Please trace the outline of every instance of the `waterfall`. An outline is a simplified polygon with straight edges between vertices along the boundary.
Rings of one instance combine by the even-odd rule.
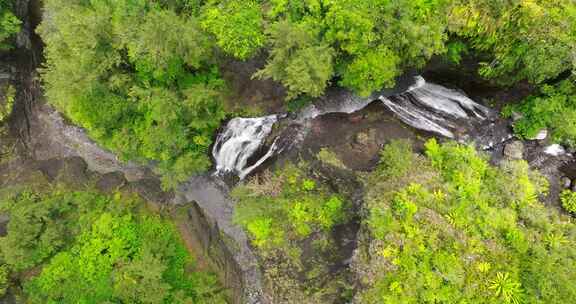
[[[482,120],[488,117],[491,110],[475,102],[459,91],[446,88],[442,86],[426,82],[422,77],[417,76],[415,85],[411,86],[408,90],[402,93],[388,97],[380,96],[379,99],[405,123],[415,128],[432,132],[451,138],[455,137],[453,131],[458,125],[458,120],[462,120],[477,119]]]
[[[275,153],[277,149],[276,140],[272,145],[266,154],[256,161],[256,163],[248,167],[248,161],[253,154],[262,147],[262,144],[271,132],[274,124],[278,121],[278,115],[272,115],[268,116],[255,118],[235,118],[229,121],[224,130],[218,135],[213,150],[213,154],[216,164],[216,174],[228,173],[232,173],[236,174],[242,179]]]
[[[465,129],[472,122],[486,119],[491,113],[489,109],[475,102],[459,91],[426,82],[423,77],[417,76],[409,80],[405,79],[402,89],[384,91],[367,98],[361,98],[348,91],[336,89],[328,93],[313,104],[303,109],[291,119],[291,126],[297,125],[302,128],[290,130],[285,126],[265,152],[261,151],[265,141],[269,136],[275,123],[281,118],[277,115],[273,115],[254,118],[235,118],[229,121],[217,138],[212,153],[216,163],[216,174],[232,173],[243,179],[267,160],[293,145],[302,136],[301,130],[307,130],[307,123],[317,117],[330,113],[353,113],[361,110],[373,101],[378,99],[402,121],[415,128],[435,133],[450,138],[456,138],[454,131],[461,128]],[[489,142],[495,136],[485,136]],[[256,153],[263,154],[256,159],[254,157]]]

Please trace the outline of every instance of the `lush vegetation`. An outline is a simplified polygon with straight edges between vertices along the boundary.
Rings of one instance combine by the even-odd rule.
[[[576,192],[575,192],[568,190],[564,190],[561,194],[561,199],[560,197],[561,203],[562,205],[565,210],[571,213],[576,213]]]
[[[576,226],[572,219],[552,208],[545,208],[538,197],[548,189],[544,178],[528,169],[524,161],[505,162],[500,168],[491,167],[472,147],[452,143],[441,145],[432,139],[426,145],[426,157],[414,154],[408,142],[393,142],[384,149],[379,167],[368,177],[366,207],[369,216],[364,222],[369,241],[363,244],[362,278],[365,289],[359,296],[361,303],[571,303],[576,301],[575,274],[572,270],[576,262],[576,252],[573,245],[576,240]]]
[[[85,127],[94,138],[126,158],[147,161],[154,161],[165,179],[165,186],[171,186],[184,179],[191,173],[204,170],[210,166],[207,150],[211,143],[213,134],[225,115],[221,101],[224,85],[212,60],[211,40],[201,29],[201,22],[193,13],[191,1],[81,1],[47,0],[44,5],[51,17],[41,25],[39,31],[46,44],[47,67],[44,76],[48,98],[75,122]]]
[[[138,199],[120,194],[111,197],[88,191],[55,190],[46,194],[24,191],[4,197],[0,205],[10,216],[7,235],[0,238],[0,291],[5,291],[10,278],[17,279],[22,283],[24,292],[22,302],[31,303],[225,303],[215,277],[209,273],[192,271],[194,263],[176,231],[174,226],[161,217],[145,210]]]
[[[14,36],[20,29],[21,21],[14,15],[13,11],[14,1],[12,0],[0,0],[0,51],[5,50],[12,48],[12,44],[10,42],[10,38]]]
[[[525,138],[532,138],[536,136],[540,130],[546,129],[551,133],[551,137],[553,141],[565,144],[572,146],[576,146],[576,89],[575,78],[571,77],[553,86],[549,85],[543,85],[541,89],[541,94],[532,96],[528,98],[521,104],[509,106],[505,109],[504,114],[511,116],[515,111],[521,115],[520,119],[514,123],[514,131],[519,135]]]
[[[47,0],[44,5],[49,17],[38,29],[46,45],[47,62],[44,77],[49,100],[74,121],[88,129],[93,138],[126,158],[153,162],[165,179],[165,186],[172,187],[190,174],[210,167],[207,149],[211,144],[213,133],[226,114],[222,101],[226,86],[219,75],[218,66],[224,56],[244,60],[267,54],[266,64],[252,76],[279,81],[287,90],[287,99],[301,100],[322,95],[328,85],[340,85],[363,95],[394,85],[395,78],[407,69],[423,67],[434,55],[444,56],[457,64],[465,54],[480,62],[479,74],[502,84],[512,84],[523,79],[538,85],[574,68],[576,5],[572,0],[503,1],[483,0],[397,0],[341,0],[288,1],[274,0],[191,0],[113,1]],[[531,119],[529,113],[539,113],[552,97],[548,88],[543,88],[545,97],[536,97],[525,103],[526,122],[516,128],[521,135],[530,134],[545,121],[556,121],[555,117]],[[11,14],[2,13],[8,26],[1,26],[7,35],[13,32],[17,23]],[[575,127],[557,127],[557,138],[569,141]],[[572,123],[572,115],[561,115],[567,123]]]
[[[0,124],[6,121],[12,111],[15,99],[15,90],[14,86],[10,85],[0,85]]]
[[[313,170],[307,165],[302,163],[298,165],[291,164],[273,173],[268,172],[234,189],[233,196],[239,201],[234,211],[235,221],[247,231],[251,241],[261,258],[266,278],[278,303],[331,303],[335,301],[333,297],[338,298],[344,286],[342,277],[333,274],[334,265],[332,264],[337,257],[336,248],[331,234],[337,225],[346,223],[349,219],[349,205],[343,196],[334,192],[313,177]],[[302,277],[306,277],[306,283],[302,283]]]

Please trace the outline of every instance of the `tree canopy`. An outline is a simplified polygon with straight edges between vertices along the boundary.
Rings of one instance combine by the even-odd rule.
[[[55,190],[47,193],[21,191],[0,201],[0,205],[10,216],[7,235],[0,238],[0,282],[5,289],[6,271],[21,273],[35,268],[42,270],[35,276],[27,276],[23,283],[27,303],[191,303],[225,303],[215,276],[206,272],[188,270],[194,263],[172,224],[161,217],[145,211],[138,199],[128,196],[117,195],[112,197],[89,191]]]
[[[46,0],[46,17],[39,30],[46,45],[47,64],[43,74],[49,100],[74,121],[87,129],[94,139],[127,158],[153,163],[164,177],[166,186],[173,186],[190,174],[206,170],[210,166],[207,154],[214,132],[226,115],[222,100],[226,93],[226,85],[219,75],[219,66],[226,57],[243,61],[267,54],[266,62],[252,77],[278,81],[287,89],[287,99],[319,97],[330,86],[342,86],[364,96],[383,88],[394,86],[396,77],[411,69],[424,67],[433,56],[443,56],[458,64],[465,53],[479,61],[479,75],[504,86],[525,80],[540,86],[574,69],[576,46],[576,4],[570,0],[463,1],[457,0],[368,0],[364,1],[344,0],[284,0],[240,1],[236,0],[112,1]]]

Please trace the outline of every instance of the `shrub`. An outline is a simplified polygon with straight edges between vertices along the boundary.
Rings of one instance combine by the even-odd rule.
[[[574,213],[576,213],[576,192],[575,192],[568,190],[564,190],[561,195],[561,203],[564,209],[569,212]]]
[[[575,260],[575,249],[570,246],[574,241],[576,225],[562,220],[555,209],[546,208],[538,201],[540,194],[545,193],[547,185],[539,174],[531,171],[525,161],[504,163],[500,168],[492,167],[473,147],[452,143],[441,144],[432,140],[426,143],[426,161],[413,154],[418,170],[403,170],[401,175],[384,175],[377,170],[367,178],[366,206],[369,216],[362,221],[369,234],[361,239],[360,249],[367,253],[357,266],[367,287],[357,295],[357,301],[363,303],[453,303],[457,302],[476,303],[564,303],[576,301],[576,291],[570,282],[576,279],[576,274],[569,269]],[[382,153],[390,159],[381,159],[383,163],[397,159],[397,153]],[[572,193],[564,192],[563,200],[572,200]]]

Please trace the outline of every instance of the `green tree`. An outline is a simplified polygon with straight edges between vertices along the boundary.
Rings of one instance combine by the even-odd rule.
[[[12,10],[13,8],[13,4],[12,0],[0,0],[0,51],[9,49],[13,46],[7,41],[15,34],[19,32],[21,24],[21,22],[14,14]]]
[[[280,21],[271,25],[267,32],[272,45],[270,59],[265,68],[256,73],[254,77],[263,78],[270,78],[280,82],[288,89],[288,99],[292,99],[301,94],[305,94],[314,97],[320,96],[326,88],[333,74],[333,64],[334,52],[332,48],[319,40],[319,29],[307,24],[295,24],[288,21]]]
[[[497,78],[506,83],[527,79],[534,83],[540,83],[547,79],[553,78],[562,72],[573,68],[575,63],[573,54],[575,49],[574,38],[576,34],[576,30],[573,25],[576,21],[576,5],[571,0],[509,1],[472,0],[474,1],[454,1],[449,18],[451,32],[466,38],[477,51],[486,52],[491,55],[491,60],[487,61],[481,66],[480,73],[484,76],[491,78]]]
[[[163,281],[162,276],[167,267],[164,262],[150,254],[146,254],[141,259],[125,265],[120,266],[113,274],[114,282],[114,295],[125,303],[162,303],[167,296],[171,286]]]
[[[174,187],[193,173],[205,170],[209,167],[208,149],[211,144],[213,134],[226,114],[221,101],[225,91],[225,84],[210,61],[212,56],[212,45],[208,35],[203,32],[198,21],[199,3],[192,1],[163,1],[157,2],[135,1],[78,1],[48,0],[45,4],[46,11],[50,12],[50,22],[43,22],[38,30],[46,44],[47,67],[43,72],[48,99],[77,124],[86,128],[94,139],[108,148],[120,154],[122,158],[155,163],[157,170],[164,178],[164,187]],[[126,31],[128,27],[136,30]]]
[[[202,27],[207,31],[213,34],[216,38],[218,46],[225,52],[239,59],[245,60],[254,55],[265,43],[265,36],[262,28],[263,24],[263,18],[261,9],[259,3],[253,0],[225,0],[221,1],[214,1],[210,6],[206,8],[203,16]]]

